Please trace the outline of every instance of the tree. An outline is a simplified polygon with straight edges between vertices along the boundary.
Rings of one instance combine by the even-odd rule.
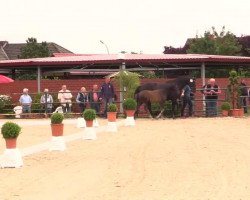
[[[199,37],[196,34],[196,38],[191,40],[190,46],[188,50],[187,49],[187,53],[207,54],[214,55],[240,55],[240,50],[241,52],[242,47],[239,43],[235,35],[228,31],[226,33],[225,28],[223,25],[221,32],[219,33],[216,31],[214,27],[212,27],[212,31],[205,31],[204,36]]]
[[[26,41],[27,44],[23,47],[21,49],[21,55],[18,57],[23,59],[28,58],[34,58],[49,57],[50,55],[50,53],[46,42],[38,43],[37,44],[37,40],[38,39],[30,37],[32,38],[28,38]]]
[[[239,84],[240,86],[239,80],[240,78],[238,74],[235,70],[231,70],[233,71],[230,71],[229,76],[229,82],[228,89],[230,101],[232,105],[233,110],[234,109],[239,108],[239,103],[240,93]]]

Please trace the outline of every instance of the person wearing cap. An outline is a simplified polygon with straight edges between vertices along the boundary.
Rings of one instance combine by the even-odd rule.
[[[52,95],[49,94],[49,90],[47,89],[48,88],[44,89],[44,94],[41,96],[40,101],[40,102],[43,106],[46,113],[52,113],[53,103],[53,99]]]
[[[20,97],[19,101],[22,107],[22,113],[30,113],[31,111],[31,109],[32,99],[28,93],[28,89],[26,88],[24,88],[23,91],[23,93]]]
[[[249,112],[247,110],[247,100],[248,92],[246,84],[244,79],[242,79],[240,85],[240,93],[241,91],[240,98],[240,103],[243,109],[244,109],[244,113],[245,113]]]
[[[181,117],[184,117],[184,111],[187,105],[190,107],[188,107],[189,109],[189,117],[191,117],[193,113],[193,104],[191,98],[191,94],[193,94],[193,93],[190,86],[188,84],[186,85],[185,85],[182,91],[181,97],[183,98],[183,104],[181,110]]]

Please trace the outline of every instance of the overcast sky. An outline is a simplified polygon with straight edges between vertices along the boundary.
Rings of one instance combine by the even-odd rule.
[[[12,43],[24,43],[28,37],[36,37],[39,43],[40,41],[54,42],[76,53],[107,53],[106,46],[100,43],[101,39],[106,45],[111,53],[117,53],[121,51],[160,54],[164,51],[164,45],[178,47],[183,46],[187,38],[195,37],[196,34],[203,35],[204,31],[211,30],[212,25],[219,31],[224,26],[230,31],[238,36],[245,35],[250,35],[250,0],[205,0],[125,0],[123,1],[115,0],[10,0],[1,0],[0,23],[0,40],[6,40]]]

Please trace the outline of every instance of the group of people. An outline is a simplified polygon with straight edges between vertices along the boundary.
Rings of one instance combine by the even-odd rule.
[[[207,84],[203,86],[202,92],[205,98],[205,102],[206,114],[207,117],[212,117],[217,116],[218,112],[217,104],[218,102],[218,95],[221,94],[221,90],[219,86],[216,83],[215,79],[213,78],[212,78],[208,80]],[[193,95],[194,95],[192,90],[189,85],[187,85],[183,88],[181,96],[182,98],[182,102],[181,117],[185,116],[184,115],[184,111],[188,104],[188,116],[192,116],[193,114],[193,98],[192,100]],[[240,104],[244,110],[244,113],[247,113],[247,97],[250,96],[250,88],[249,91],[243,78],[240,83]]]
[[[77,95],[75,100],[79,107],[81,113],[83,113],[89,103],[90,108],[94,109],[98,113],[100,113],[100,106],[102,102],[104,105],[104,109],[103,116],[106,117],[107,115],[107,108],[108,104],[113,103],[115,99],[115,92],[114,87],[111,82],[109,78],[105,78],[105,82],[104,82],[99,91],[98,85],[94,84],[92,89],[89,93],[85,87],[81,87],[81,88]],[[70,90],[68,90],[66,85],[63,85],[61,90],[58,93],[57,97],[61,105],[62,109],[64,113],[71,113],[72,101],[73,96]],[[43,94],[40,99],[40,103],[43,105],[44,110],[48,113],[52,113],[54,100],[51,94],[49,94],[49,89],[45,88]],[[30,113],[31,111],[32,99],[28,93],[28,89],[24,87],[23,93],[20,97],[19,101],[22,107],[22,113]]]

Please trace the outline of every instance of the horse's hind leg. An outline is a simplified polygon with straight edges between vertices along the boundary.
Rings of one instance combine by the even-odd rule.
[[[155,118],[158,119],[161,117],[162,117],[162,113],[164,112],[164,103],[162,103],[160,104],[161,110],[157,117]]]
[[[135,116],[138,117],[140,107],[143,103],[142,102],[138,102],[137,105],[136,111],[135,112]]]
[[[148,102],[146,105],[146,107],[148,111],[150,116],[148,117],[153,118],[152,110],[151,109],[151,102]]]

